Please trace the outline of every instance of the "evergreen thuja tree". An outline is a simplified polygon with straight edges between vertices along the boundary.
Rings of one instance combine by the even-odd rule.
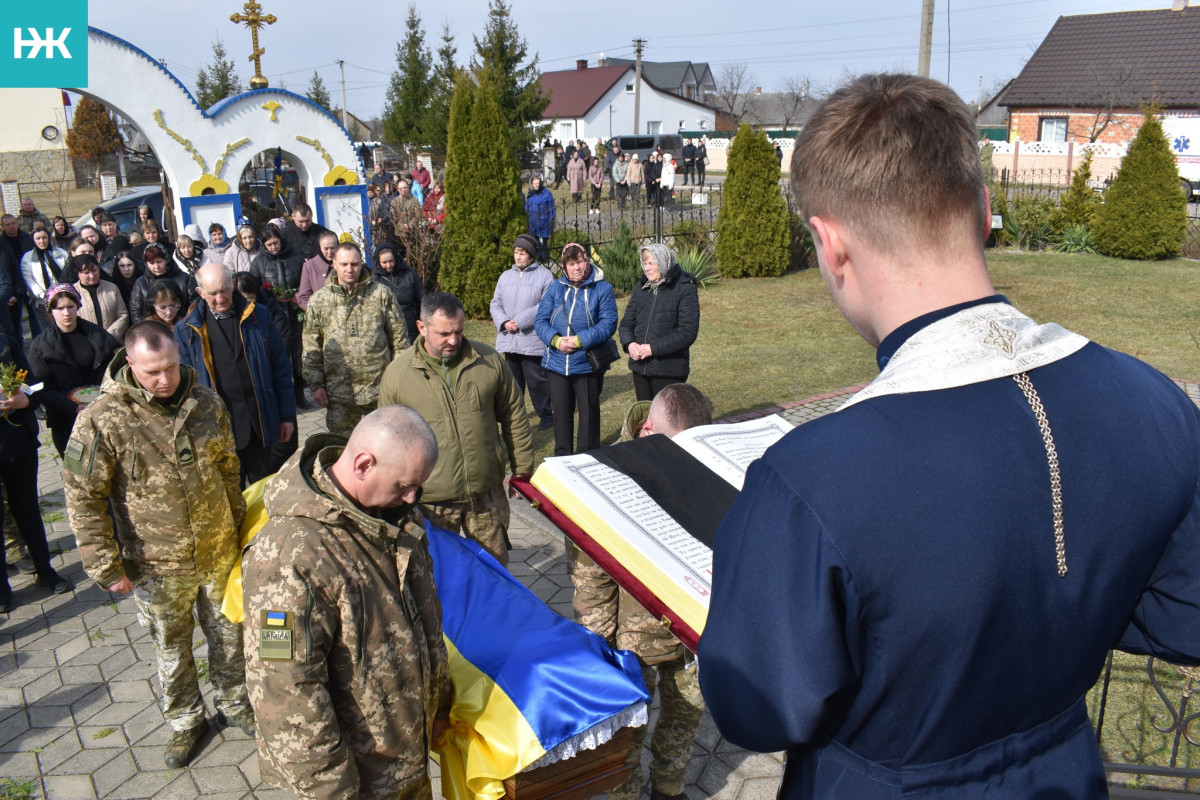
[[[728,277],[757,277],[782,275],[789,263],[790,230],[787,205],[779,189],[779,165],[765,133],[752,131],[748,125],[742,124],[732,142],[728,158],[728,165],[716,227],[715,255],[722,275]]]
[[[1070,186],[1061,198],[1059,207],[1052,216],[1051,223],[1055,231],[1060,233],[1066,229],[1079,226],[1092,227],[1094,214],[1099,202],[1099,197],[1089,184],[1092,176],[1091,166],[1093,153],[1088,149],[1073,174]]]
[[[475,317],[486,316],[499,274],[511,264],[512,243],[528,224],[520,199],[520,176],[507,123],[501,109],[496,84],[484,73],[473,90],[464,137],[460,135],[459,92],[469,90],[471,82],[467,79],[459,81],[451,113],[451,132],[446,183],[447,220],[442,269],[451,271],[443,280],[443,289],[456,293],[468,314]]]
[[[445,193],[445,214],[442,249],[438,277],[440,288],[461,297],[466,286],[470,266],[471,228],[470,189],[475,177],[470,170],[477,160],[471,151],[470,122],[475,86],[465,70],[458,75],[451,98],[447,130],[447,151],[444,183]]]
[[[305,94],[308,99],[332,113],[331,98],[327,88],[318,72],[314,71],[309,83],[308,89]]]
[[[1103,254],[1120,258],[1145,260],[1169,258],[1179,254],[1186,232],[1186,200],[1181,192],[1177,168],[1160,121],[1148,111],[1141,127],[1131,144],[1118,172],[1095,215],[1094,238],[1096,249]]]
[[[233,61],[228,58],[222,41],[219,37],[212,45],[213,61],[206,67],[202,67],[197,71],[196,88],[196,99],[201,108],[208,108],[221,100],[242,93],[242,88]]]

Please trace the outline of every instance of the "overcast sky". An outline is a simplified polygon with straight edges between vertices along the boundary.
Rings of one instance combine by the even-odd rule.
[[[846,74],[884,70],[916,71],[922,0],[858,0],[854,2],[755,0],[672,0],[659,4],[557,0],[512,0],[512,16],[543,71],[569,69],[585,57],[593,66],[600,55],[633,58],[633,38],[646,38],[645,60],[709,62],[715,76],[722,65],[744,61],[764,91],[778,90],[788,77],[809,77],[816,88],[836,85]],[[379,115],[408,6],[401,0],[353,0],[344,3],[313,0],[262,0],[263,13],[274,13],[279,20],[262,33],[263,69],[272,84],[304,94],[314,70],[322,76],[337,107],[340,103],[339,58],[345,61],[347,108],[363,120]],[[971,102],[997,85],[1016,75],[1059,16],[1171,7],[1171,0],[937,0],[931,73]],[[251,48],[249,31],[228,19],[243,7],[235,0],[175,0],[169,3],[100,0],[90,3],[89,24],[127,40],[164,62],[191,89],[199,67],[211,61],[211,43],[219,36],[236,63],[243,86],[254,71],[247,58]],[[431,50],[436,48],[443,23],[449,23],[458,48],[458,63],[466,64],[474,50],[472,37],[486,26],[486,0],[418,0],[417,5]]]

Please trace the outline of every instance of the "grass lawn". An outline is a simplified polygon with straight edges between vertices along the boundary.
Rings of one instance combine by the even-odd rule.
[[[872,350],[843,321],[816,270],[807,270],[772,279],[726,280],[700,292],[702,318],[700,336],[691,353],[691,381],[709,395],[718,417],[798,399],[869,380],[877,373]],[[1127,262],[1096,256],[1055,254],[995,253],[988,256],[997,290],[1037,321],[1055,321],[1106,346],[1134,354],[1174,378],[1200,379],[1200,349],[1193,337],[1200,334],[1200,315],[1195,306],[1200,294],[1200,262],[1179,260],[1160,262]],[[609,444],[617,439],[623,415],[635,398],[625,359],[616,363],[606,379],[602,401],[602,440]],[[496,331],[489,320],[470,320],[467,325],[467,336],[494,345]],[[553,452],[552,432],[534,431],[538,459]],[[617,302],[623,313],[624,297]]]

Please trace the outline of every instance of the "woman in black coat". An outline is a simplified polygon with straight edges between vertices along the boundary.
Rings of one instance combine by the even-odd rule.
[[[696,341],[699,329],[700,313],[696,283],[692,277],[681,269],[669,248],[661,244],[650,244],[642,247],[640,252],[644,274],[636,282],[619,326],[619,336],[623,349],[630,355],[629,366],[632,373],[637,400],[651,400],[668,384],[686,382],[690,372],[689,347]]]
[[[414,343],[418,334],[416,325],[424,293],[424,286],[419,276],[397,253],[390,245],[382,245],[375,251],[375,278],[393,291],[398,307],[405,321],[409,346]]]
[[[70,584],[51,567],[49,547],[38,501],[39,444],[38,425],[31,396],[17,390],[11,397],[0,393],[0,410],[6,417],[0,421],[0,479],[5,489],[0,495],[0,520],[4,519],[4,497],[8,499],[11,515],[28,551],[36,573],[36,586],[61,595],[70,589]],[[0,364],[13,364],[19,368],[32,371],[24,355],[8,335],[0,333]],[[8,614],[12,606],[12,592],[8,582],[4,548],[0,548],[0,613]]]
[[[99,326],[79,317],[80,297],[76,289],[68,284],[58,284],[47,290],[47,305],[53,324],[47,326],[31,343],[29,356],[32,372],[45,385],[40,395],[55,447],[61,457],[65,451],[77,414],[84,406],[71,398],[71,392],[82,387],[100,385],[107,367],[119,346],[117,340]]]

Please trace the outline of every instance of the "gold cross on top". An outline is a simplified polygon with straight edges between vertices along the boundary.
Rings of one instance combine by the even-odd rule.
[[[255,74],[249,81],[251,89],[259,89],[268,87],[268,80],[262,75],[260,58],[266,51],[259,46],[258,32],[263,26],[275,23],[278,19],[272,14],[263,15],[260,13],[262,9],[261,5],[253,0],[248,0],[244,5],[245,14],[236,13],[230,16],[230,21],[236,23],[244,23],[251,30],[253,50],[248,60],[253,61],[255,66]]]

